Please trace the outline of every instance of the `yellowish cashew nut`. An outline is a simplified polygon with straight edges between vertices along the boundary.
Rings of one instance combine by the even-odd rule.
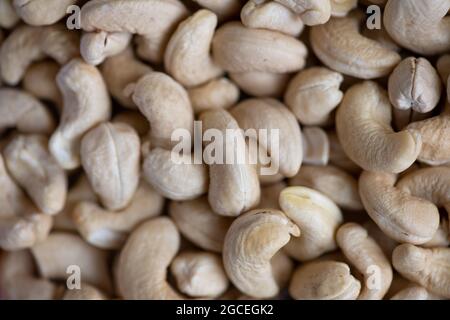
[[[322,67],[313,67],[300,72],[291,80],[285,94],[284,99],[287,105],[292,111],[300,122],[305,125],[323,125],[329,122],[331,113],[339,104],[343,97],[343,92],[338,89],[344,79],[341,74]]]
[[[304,164],[319,165],[323,166],[328,164],[329,158],[330,149],[329,144],[328,137],[326,133],[322,128],[318,127],[303,127],[302,143],[304,152],[303,159]]]
[[[226,20],[234,16],[238,16],[241,8],[242,2],[241,0],[192,0],[197,3],[201,6],[208,9],[217,14],[220,21]]]
[[[169,214],[180,231],[181,234],[197,246],[205,250],[216,252],[222,252],[223,244],[225,236],[233,220],[232,218],[224,217],[213,212],[209,204],[206,196],[189,201],[177,202],[172,201],[169,206]]]
[[[184,252],[180,254],[173,260],[170,268],[171,272],[175,278],[179,290],[185,294],[192,297],[207,298],[215,298],[223,294],[228,287],[229,281],[225,272],[220,255],[207,252]]]
[[[160,217],[148,221],[141,225],[131,234],[121,252],[115,276],[117,285],[120,292],[124,299],[166,299],[177,300],[182,298],[168,283],[166,279],[167,275],[167,269],[176,255],[180,245],[180,236],[176,227],[172,221],[166,217]]]
[[[143,138],[147,137],[149,130],[149,124],[147,120],[140,112],[136,111],[125,111],[115,115],[112,120],[112,123],[120,123],[127,124],[135,130],[139,136]]]
[[[217,17],[213,12],[204,9],[198,11],[190,17],[179,24],[177,30],[172,34],[165,51],[164,61],[165,69],[178,81],[183,85],[187,87],[192,87],[200,85],[219,76],[224,72],[215,64],[210,55],[210,51],[211,43],[217,23]]]
[[[17,13],[27,24],[37,26],[54,24],[65,16],[68,7],[77,3],[79,0],[12,0]]]
[[[81,139],[84,134],[99,123],[109,119],[111,111],[111,102],[103,79],[99,71],[94,67],[83,62],[79,59],[75,59],[63,67],[58,74],[57,79],[58,86],[63,94],[64,102],[64,106],[59,126],[52,135],[49,144],[50,151],[55,158],[64,169],[75,169],[81,164],[80,157],[80,149]]]
[[[402,290],[395,294],[390,300],[441,300],[445,298],[443,298],[432,293],[423,287],[418,285],[413,285]]]
[[[330,0],[331,8],[331,15],[334,17],[344,17],[352,10],[357,7],[358,3],[358,0]]]
[[[353,161],[366,170],[399,173],[408,168],[417,158],[421,149],[422,141],[418,133],[405,130],[397,133],[394,132],[390,124],[391,120],[391,107],[386,92],[374,82],[367,81],[351,87],[346,93],[336,115],[336,129],[340,141],[345,141],[342,146],[346,153]]]
[[[141,181],[140,185],[134,195],[129,205],[124,209],[120,211],[112,211],[104,210],[94,202],[86,201],[79,202],[74,208],[72,214],[73,221],[80,233],[87,242],[97,247],[105,249],[120,249],[130,232],[139,224],[148,219],[161,214],[164,203],[164,199],[158,194],[145,182]]]
[[[13,6],[13,0],[0,0],[0,27],[2,28],[9,29],[13,27],[20,19],[17,14]]]
[[[280,207],[286,214],[300,229],[302,233],[299,238],[291,239],[285,250],[289,255],[298,260],[303,261],[314,259],[327,252],[334,251],[337,247],[335,236],[336,231],[343,220],[342,212],[333,201],[321,193],[312,189],[305,187],[297,186],[287,188],[282,191],[279,198]]]
[[[441,248],[425,249],[409,244],[402,244],[395,249],[393,253],[392,260],[394,268],[404,277],[424,287],[432,293],[446,298],[450,298],[450,248]]]
[[[105,294],[100,290],[95,287],[90,285],[86,283],[81,283],[81,288],[79,289],[66,290],[63,297],[61,298],[64,300],[106,300],[107,298]]]
[[[439,76],[437,72],[427,59],[410,57],[398,64],[392,73],[389,78],[389,98],[394,107],[403,110],[411,108],[415,111],[423,113],[429,112],[435,108],[440,100],[441,92],[441,84]]]
[[[352,276],[348,265],[342,262],[330,261],[318,261],[308,263],[297,268],[291,280],[289,287],[289,293],[294,299],[303,300],[356,300],[361,290],[361,282]]]
[[[45,136],[37,135],[18,135],[12,139],[3,152],[6,164],[9,171],[14,178],[26,191],[35,204],[43,213],[52,215],[56,214],[63,209],[66,200],[67,190],[67,178],[65,172],[53,158],[48,151],[47,147],[48,141]]]
[[[290,74],[280,73],[272,73],[268,72],[252,71],[254,72],[234,73],[229,73],[230,77],[239,87],[242,90],[246,93],[252,96],[259,97],[277,97],[282,96],[284,92],[290,78]]]
[[[42,103],[33,96],[25,92],[18,89],[8,88],[0,88],[0,131],[15,127],[20,132],[25,133],[50,134],[55,129],[55,122],[51,113]]]
[[[92,129],[83,137],[80,150],[82,165],[91,184],[93,189],[97,194],[105,207],[110,210],[120,210],[125,208],[130,202],[138,186],[139,180],[140,154],[140,141],[139,137],[134,129],[128,125],[121,123],[108,123],[103,123]]]
[[[399,54],[392,50],[387,49],[375,41],[365,37],[359,33],[359,27],[360,19],[353,16],[344,18],[333,18],[326,24],[313,27],[310,34],[311,44],[314,52],[322,62],[330,68],[339,72],[362,79],[369,79],[378,78],[389,74],[396,65],[400,62],[401,58]]]
[[[223,260],[226,272],[233,284],[242,292],[256,298],[261,298],[272,297],[278,294],[280,288],[275,279],[270,261],[273,257],[283,246],[289,242],[291,235],[296,237],[300,235],[300,231],[298,227],[287,218],[281,211],[268,209],[258,209],[247,213],[237,218],[233,223],[228,231],[225,239],[223,255]]]
[[[346,223],[338,229],[336,236],[336,241],[346,257],[350,262],[364,277],[364,284],[358,299],[361,300],[381,300],[387,292],[391,284],[393,277],[393,272],[389,260],[384,254],[382,250],[379,246],[368,234],[367,230],[355,223]]]
[[[309,26],[317,25],[326,23],[330,19],[331,13],[331,7],[330,0],[274,0],[289,8],[297,14],[298,14],[304,23]]]
[[[450,8],[450,3],[446,0],[423,0],[401,1],[389,0],[386,5],[383,19],[384,25],[388,32],[395,41],[403,47],[422,54],[429,55],[438,54],[450,50],[450,19],[447,15]]]
[[[99,65],[107,58],[121,53],[129,45],[132,38],[132,34],[125,32],[118,32],[108,33],[104,31],[100,31],[98,32],[84,33],[81,38],[80,47],[80,51],[81,55],[86,62],[93,65]]]

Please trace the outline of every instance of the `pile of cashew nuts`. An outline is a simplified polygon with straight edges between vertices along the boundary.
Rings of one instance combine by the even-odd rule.
[[[0,0],[0,299],[301,299],[450,299],[450,0]],[[202,122],[203,130],[252,129],[279,129],[278,173],[268,175],[259,174],[264,164],[172,162],[174,130],[183,129],[194,135],[194,121]],[[368,6],[380,11],[381,28],[367,28]],[[238,154],[247,154],[249,140],[240,134],[233,147]],[[256,141],[268,156],[276,151],[266,139]],[[69,28],[69,22],[79,19],[79,28]],[[187,161],[195,155],[184,154]]]

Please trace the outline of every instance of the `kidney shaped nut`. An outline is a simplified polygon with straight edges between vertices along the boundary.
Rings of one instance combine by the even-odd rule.
[[[176,257],[173,261],[170,268],[171,272],[175,278],[178,287],[180,291],[192,297],[207,298],[215,298],[223,294],[226,290],[229,284],[229,282],[223,266],[221,256],[219,255],[207,252],[183,252]]]
[[[20,132],[26,133],[49,134],[54,130],[55,122],[50,112],[41,102],[31,95],[18,89],[8,88],[0,88],[0,131],[15,127]]]
[[[132,232],[121,252],[119,258],[115,276],[118,289],[124,299],[166,299],[177,300],[182,298],[168,283],[166,279],[167,275],[167,269],[177,254],[180,244],[180,236],[176,227],[172,221],[166,217],[160,217],[148,221],[141,225]]]
[[[336,231],[344,219],[340,210],[333,201],[321,193],[309,188],[296,186],[298,187],[288,187],[281,192],[279,199],[280,207],[286,214],[300,229],[302,233],[300,237],[292,239],[286,247],[285,250],[289,255],[298,260],[303,261],[314,259],[325,253],[336,249],[335,235]]]
[[[359,33],[359,27],[360,19],[353,16],[344,18],[333,18],[326,24],[313,27],[310,34],[310,41],[315,54],[328,67],[341,73],[363,79],[370,79],[377,78],[388,75],[401,59],[400,55],[394,51],[386,48],[375,41],[365,37]]]
[[[339,228],[336,235],[336,240],[338,244],[345,256],[349,261],[364,277],[364,284],[358,299],[361,300],[381,300],[388,290],[391,284],[393,277],[393,272],[389,260],[384,254],[382,250],[376,242],[368,234],[367,230],[355,223],[346,223]]]
[[[275,296],[279,291],[279,287],[274,277],[270,261],[277,252],[290,241],[291,235],[296,237],[300,235],[300,231],[298,227],[284,215],[281,211],[268,209],[258,209],[249,212],[237,218],[232,224],[226,235],[223,254],[223,260],[226,271],[231,281],[239,290],[248,295],[257,298],[266,298]]]
[[[435,108],[440,100],[441,92],[441,84],[439,76],[437,72],[427,59],[410,57],[402,61],[393,71],[389,78],[389,98],[394,107],[403,110],[411,108],[415,111],[423,113],[429,112]]]
[[[421,149],[421,138],[418,133],[405,130],[397,133],[394,132],[391,126],[391,107],[386,92],[374,82],[367,81],[351,87],[346,93],[336,115],[336,129],[340,141],[345,141],[342,146],[348,156],[365,170],[399,173],[408,168],[417,158]]]
[[[403,1],[391,0],[387,2],[384,12],[384,25],[393,39],[403,47],[422,54],[429,55],[438,54],[450,50],[450,18],[446,16],[450,8],[450,2],[447,0],[421,0]]]
[[[239,86],[239,88],[249,95],[257,97],[277,97],[282,96],[284,92],[290,78],[290,74],[282,73],[272,73],[268,72],[252,71],[254,72],[232,73],[229,74],[230,78]]]
[[[446,298],[450,298],[450,248],[441,248],[425,249],[409,244],[402,244],[395,249],[393,253],[392,259],[394,267],[401,275],[410,280],[421,285],[431,292],[435,294]]]
[[[103,31],[97,32],[89,32],[82,35],[80,43],[80,51],[81,55],[86,62],[93,65],[99,65],[107,58],[119,54],[127,48],[132,38],[132,34],[125,32],[114,32],[110,33]]]
[[[81,144],[81,159],[84,169],[93,189],[100,198],[103,205],[110,210],[119,210],[123,209],[128,205],[136,190],[139,182],[140,150],[140,141],[139,137],[134,129],[128,125],[121,123],[114,123],[103,123],[92,129],[83,137]]]
[[[58,86],[63,94],[64,102],[64,106],[59,126],[53,134],[49,143],[49,147],[52,154],[59,163],[65,169],[76,169],[80,164],[80,149],[81,139],[84,134],[99,123],[109,119],[111,111],[111,102],[103,79],[99,71],[94,67],[83,62],[79,59],[75,59],[63,67],[58,74],[57,79]]]
[[[330,147],[328,137],[326,133],[322,128],[318,127],[304,127],[303,130],[302,140],[303,150],[303,162],[306,164],[324,166],[328,164],[330,152]]]
[[[20,19],[17,15],[17,14],[13,6],[12,0],[0,0],[0,27],[2,28],[9,29],[13,27]]]
[[[236,73],[251,72],[255,71],[275,73],[287,73],[297,71],[304,67],[307,50],[303,43],[293,37],[272,30],[246,28],[240,22],[230,22],[220,27],[216,32],[213,41],[213,51],[214,59],[218,65],[227,71]]]
[[[61,298],[64,300],[107,300],[107,298],[105,294],[100,290],[86,283],[82,283],[80,284],[81,288],[79,289],[66,290],[63,297]]]
[[[44,27],[33,27],[25,25],[14,30],[3,43],[0,52],[0,67],[3,80],[10,85],[17,85],[23,77],[27,68],[35,61],[40,60],[48,56],[60,64],[64,64],[79,54],[78,43],[78,34],[67,30],[64,25],[55,25]]]
[[[361,288],[361,282],[352,276],[348,265],[342,262],[332,261],[318,261],[308,263],[297,268],[291,280],[289,287],[289,293],[294,299],[303,300],[356,300],[359,295]]]

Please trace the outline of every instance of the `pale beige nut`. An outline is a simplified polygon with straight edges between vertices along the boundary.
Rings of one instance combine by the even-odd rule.
[[[450,248],[441,248],[425,249],[409,244],[402,244],[395,249],[393,253],[392,260],[394,268],[404,277],[424,287],[432,293],[446,298],[450,298]]]
[[[80,51],[81,55],[86,62],[93,65],[99,65],[107,58],[119,54],[127,48],[131,41],[132,37],[132,33],[122,32],[114,32],[110,33],[103,31],[95,32],[84,33],[81,38],[80,45]]]
[[[437,70],[440,75],[442,80],[444,84],[449,83],[447,82],[449,75],[450,77],[450,54],[445,54],[440,57],[437,62],[436,65]]]
[[[336,236],[336,241],[346,257],[355,268],[363,275],[364,279],[360,295],[358,297],[359,300],[381,300],[387,292],[392,282],[393,274],[389,259],[385,255],[380,247],[368,234],[367,230],[355,223],[346,223],[338,229]]]
[[[441,82],[437,72],[427,59],[410,57],[398,64],[392,73],[389,78],[388,90],[390,100],[394,107],[403,110],[411,108],[415,111],[423,113],[429,112],[435,108],[440,100],[441,92]]]
[[[74,59],[62,68],[58,74],[57,79],[57,83],[63,95],[64,101],[64,106],[59,125],[51,137],[49,144],[50,151],[55,158],[64,169],[74,169],[80,166],[81,162],[80,157],[80,149],[81,139],[84,134],[99,123],[109,119],[111,111],[111,102],[107,91],[106,86],[100,73],[94,66],[89,65],[78,59]]]
[[[97,194],[105,207],[110,210],[120,210],[125,208],[130,202],[138,186],[139,180],[140,156],[140,139],[135,130],[127,124],[106,122],[99,125],[90,130],[82,139],[80,151],[82,165],[91,184],[93,189]]]
[[[357,7],[358,3],[358,0],[330,0],[331,8],[331,15],[334,17],[344,17],[352,10]]]
[[[112,119],[112,123],[121,123],[126,124],[133,128],[142,139],[147,138],[149,131],[149,124],[147,120],[140,112],[136,111],[125,111],[116,114]]]
[[[306,187],[297,186],[287,188],[282,191],[279,198],[279,203],[282,210],[301,230],[301,234],[299,238],[291,239],[285,250],[288,254],[297,260],[306,261],[317,258],[323,254],[335,250],[337,246],[335,239],[335,235],[336,231],[343,221],[343,217],[341,211],[336,204],[322,193]],[[310,218],[314,215],[314,219]]]
[[[105,294],[100,290],[95,287],[90,285],[86,283],[81,283],[81,288],[79,289],[66,290],[63,297],[61,298],[64,300],[106,300],[107,298]]]
[[[178,289],[185,294],[192,297],[207,298],[215,298],[223,294],[226,290],[228,288],[229,282],[223,266],[221,256],[217,254],[206,252],[181,252],[172,262],[170,268],[171,272],[175,279]]]
[[[233,223],[228,231],[225,239],[223,255],[223,260],[226,272],[233,284],[242,292],[256,298],[272,297],[278,294],[280,289],[274,277],[270,261],[273,257],[283,246],[287,244],[292,236],[300,236],[300,229],[286,217],[281,211],[266,209],[258,209],[247,213],[237,218]]]
[[[9,29],[13,27],[20,19],[15,10],[13,6],[13,0],[0,0],[0,27],[2,28]]]
[[[383,89],[374,82],[367,81],[351,87],[346,93],[336,115],[336,128],[340,142],[345,141],[342,146],[347,156],[360,166],[366,170],[398,173],[408,168],[417,158],[421,150],[422,142],[420,134],[406,130],[395,133],[391,126],[391,108],[387,94]]]
[[[328,164],[330,151],[328,136],[322,128],[318,127],[304,127],[303,130],[302,140],[303,152],[303,162],[306,164],[323,166]]]
[[[238,16],[241,9],[242,1],[240,0],[192,0],[197,3],[201,6],[208,9],[217,14],[220,20],[226,20],[230,18]]]
[[[169,214],[180,231],[181,234],[197,246],[205,250],[216,252],[222,252],[223,244],[225,236],[233,220],[232,218],[224,217],[213,212],[209,204],[206,196],[188,201],[177,202],[171,201],[169,207]]]
[[[362,169],[350,159],[345,153],[335,131],[332,131],[328,131],[327,133],[329,144],[329,162],[334,165],[352,174],[359,173]]]
[[[180,236],[176,227],[172,221],[166,217],[160,217],[148,221],[141,225],[131,234],[121,252],[117,267],[115,276],[118,289],[124,299],[168,299],[175,300],[183,298],[167,283],[167,270],[178,251],[180,244]]]
[[[303,125],[323,125],[328,123],[332,112],[339,104],[342,101],[343,93],[339,88],[344,79],[341,74],[322,67],[312,67],[298,73],[290,82],[284,96],[284,100],[286,104],[292,111]]]
[[[362,210],[363,208],[359,194],[357,180],[346,172],[334,166],[316,166],[304,165],[296,176],[290,179],[289,180],[289,186],[303,186],[314,189],[321,192],[335,202],[340,208],[350,210]]]
[[[161,214],[164,203],[163,197],[158,194],[145,182],[142,180],[139,186],[127,207],[119,211],[109,211],[104,209],[94,202],[88,201],[81,201],[73,208],[72,215],[73,222],[80,233],[87,242],[97,247],[105,249],[120,249],[124,243],[129,233],[137,226],[146,220]]]
[[[308,263],[297,268],[293,276],[289,286],[289,293],[294,299],[303,300],[356,300],[361,290],[361,285],[360,281],[353,277],[347,264],[341,262],[331,261],[319,261]]]
[[[432,293],[423,287],[418,285],[414,285],[409,287],[408,287],[400,291],[392,297],[391,298],[390,300],[442,300],[443,298]]]
[[[326,23],[330,19],[331,11],[331,5],[329,0],[274,0],[284,5],[289,8],[297,14],[298,14],[304,23],[309,26],[317,25]]]
[[[45,25],[51,25],[55,23],[64,17],[69,6],[74,5],[79,1],[77,0],[12,0],[17,13],[27,24],[32,25],[38,26]]]
[[[254,72],[234,73],[230,73],[230,78],[238,85],[240,89],[246,93],[251,96],[260,97],[277,97],[282,96],[288,84],[290,78],[290,74],[280,73],[272,73],[268,72],[252,71]]]
[[[399,54],[392,50],[387,49],[375,41],[361,35],[359,31],[359,19],[353,16],[344,18],[333,18],[326,24],[313,27],[310,34],[311,45],[318,58],[327,66],[332,69],[341,73],[363,79],[369,79],[378,78],[389,74],[396,65],[400,62],[401,58]]]
[[[266,186],[261,187],[261,199],[258,205],[259,208],[267,208],[280,210],[281,209],[279,205],[279,196],[282,191],[287,187],[287,185],[284,181],[280,181]]]

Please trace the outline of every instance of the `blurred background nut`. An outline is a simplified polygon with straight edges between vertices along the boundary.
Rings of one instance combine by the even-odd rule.
[[[9,29],[13,27],[20,19],[17,14],[14,8],[13,4],[13,0],[0,0],[0,27],[2,28]]]

